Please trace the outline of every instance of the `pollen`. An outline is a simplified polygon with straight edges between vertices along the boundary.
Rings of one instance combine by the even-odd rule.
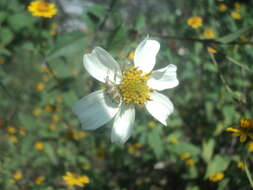
[[[150,76],[150,73],[144,73],[136,67],[134,67],[131,69],[123,73],[123,79],[119,86],[120,93],[124,102],[127,103],[132,103],[138,105],[142,107],[144,104],[144,102],[151,100],[150,96],[150,92],[154,91],[152,89],[148,87],[147,82]]]

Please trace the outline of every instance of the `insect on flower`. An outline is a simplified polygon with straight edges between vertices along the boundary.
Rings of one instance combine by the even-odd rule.
[[[134,124],[135,116],[135,107],[145,108],[154,118],[164,125],[167,125],[168,116],[174,111],[174,106],[168,97],[159,92],[163,90],[176,87],[178,83],[176,72],[177,69],[175,65],[170,64],[163,68],[152,71],[156,62],[156,56],[160,48],[160,45],[158,41],[145,38],[138,46],[135,51],[133,59],[134,67],[122,71],[119,65],[110,54],[100,47],[96,47],[91,53],[84,55],[83,62],[85,68],[91,76],[105,84],[105,89],[96,91],[84,97],[73,105],[73,111],[78,117],[82,125],[82,128],[86,130],[94,130],[102,126],[114,118],[111,136],[111,141],[116,142],[124,143],[131,135]]]

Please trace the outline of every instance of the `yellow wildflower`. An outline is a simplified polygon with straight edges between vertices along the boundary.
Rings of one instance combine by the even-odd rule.
[[[32,13],[33,16],[35,16],[47,18],[51,18],[55,15],[57,14],[58,10],[57,10],[55,5],[54,3],[50,3],[45,1],[34,1],[30,3],[28,7],[28,11]]]
[[[5,63],[5,59],[4,58],[0,58],[0,65]]]
[[[58,103],[62,103],[63,102],[63,98],[59,96],[58,95],[55,99],[56,102]]]
[[[36,87],[37,91],[41,91],[44,90],[45,86],[45,84],[41,82],[37,84]]]
[[[38,184],[42,184],[45,180],[45,177],[44,176],[40,176],[35,179],[35,184],[40,185]]]
[[[210,177],[209,178],[210,181],[215,182],[222,180],[224,177],[224,173],[220,172],[216,173]]]
[[[18,171],[14,173],[13,177],[15,180],[19,180],[22,179],[23,176],[21,172],[19,171]]]
[[[191,157],[191,153],[185,153],[180,155],[180,160],[186,160]]]
[[[55,114],[52,116],[52,121],[53,123],[57,123],[60,119],[59,115]]]
[[[81,176],[74,174],[70,172],[66,172],[65,176],[63,176],[63,179],[68,188],[71,188],[75,186],[84,187],[84,185],[89,183],[90,181],[88,177],[86,176]]]
[[[7,129],[7,133],[11,134],[15,134],[16,132],[16,128],[12,126],[8,126]]]
[[[50,78],[50,76],[48,75],[43,75],[42,78],[43,81],[47,82]]]
[[[19,130],[19,134],[22,136],[24,136],[26,133],[25,129],[21,128]]]
[[[249,138],[253,139],[253,120],[249,119],[241,119],[240,122],[240,126],[236,128],[227,128],[227,131],[229,131],[233,133],[233,136],[240,136],[240,142],[245,142],[247,139],[247,137],[251,137]]]
[[[213,54],[215,54],[219,52],[215,49],[211,47],[209,47],[207,48],[208,52],[209,52]]]
[[[207,38],[214,38],[215,37],[215,33],[214,30],[210,29],[205,29],[203,33],[203,35]]]
[[[225,3],[220,3],[222,4],[219,4],[218,9],[220,12],[224,12],[228,9],[227,5],[223,4]]]
[[[128,54],[128,58],[132,60],[134,59],[134,51],[132,51]]]
[[[44,149],[44,143],[41,141],[37,141],[39,142],[36,142],[34,146],[36,150],[39,150],[40,151]]]
[[[188,159],[185,163],[186,166],[190,166],[190,167],[195,165],[195,161],[191,159],[189,161]]]
[[[251,141],[248,145],[247,147],[249,152],[253,152],[253,141]]]
[[[198,28],[202,26],[202,18],[198,16],[193,16],[195,17],[191,17],[187,20],[187,24],[193,28]]]
[[[17,137],[14,135],[12,135],[7,138],[13,143],[17,143],[18,141]]]
[[[241,19],[241,17],[240,12],[236,11],[232,11],[231,13],[231,17],[237,20]]]
[[[170,139],[170,141],[172,144],[176,144],[178,141],[176,137],[174,137]]]
[[[239,13],[241,5],[239,2],[238,2],[237,1],[234,5],[234,6],[237,12],[238,11]]]
[[[71,135],[74,140],[80,140],[84,138],[87,134],[87,133],[81,130],[81,131],[76,130],[72,130]]]
[[[41,115],[42,111],[40,108],[35,108],[33,111],[33,115],[38,117],[39,116]]]
[[[51,123],[48,127],[48,129],[53,131],[54,129],[55,131],[56,125],[52,123]]]
[[[137,153],[137,151],[143,146],[141,144],[137,143],[136,144],[130,145],[128,148],[128,152],[129,154],[133,154]]]
[[[148,124],[149,127],[155,127],[156,125],[157,124],[153,121],[149,121]]]
[[[45,110],[48,112],[52,112],[53,111],[53,107],[51,105],[47,104],[46,106],[45,104]]]
[[[45,65],[41,65],[39,69],[40,72],[49,72],[49,70],[47,66]]]
[[[245,166],[243,162],[241,161],[237,163],[237,167],[243,170],[244,170]]]

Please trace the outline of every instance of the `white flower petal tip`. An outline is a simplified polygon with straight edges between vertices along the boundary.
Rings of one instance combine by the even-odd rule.
[[[171,64],[161,69],[153,71],[149,80],[148,81],[148,86],[151,88],[159,91],[167,89],[176,87],[179,83],[178,79],[177,78],[177,73],[176,75],[177,68],[175,65]]]
[[[110,54],[100,47],[96,47],[90,54],[85,54],[83,58],[83,63],[85,68],[91,76],[100,81],[104,83],[106,83],[105,82],[107,78],[112,81],[113,81],[118,84],[121,80],[122,78],[122,74],[120,68],[118,64]]]
[[[131,135],[133,126],[134,125],[135,115],[135,109],[133,105],[129,105],[123,104],[120,109],[115,118],[112,130],[111,137],[111,141],[114,142],[118,142],[124,144],[128,139]]]
[[[103,90],[99,90],[92,93],[87,96],[84,97],[74,104],[72,108],[73,112],[76,114],[80,121],[82,125],[82,128],[86,130],[94,130],[100,127],[111,120],[116,114],[117,113],[119,109],[119,105],[116,104],[108,97],[107,96]]]
[[[156,56],[159,51],[160,47],[160,43],[158,41],[154,40],[150,40],[147,38],[140,43],[136,49],[134,58],[134,62],[135,66],[140,68],[143,71],[147,73],[151,71],[154,67],[156,62]]]
[[[145,106],[149,113],[156,119],[164,125],[167,126],[167,122],[166,121],[169,115],[174,111],[174,107],[172,103],[169,99],[169,98],[162,94],[157,92],[152,92],[150,97],[151,97],[152,100],[145,103]]]

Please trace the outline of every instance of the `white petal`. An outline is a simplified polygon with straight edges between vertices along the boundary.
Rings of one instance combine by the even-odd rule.
[[[176,87],[179,83],[178,81],[176,72],[177,68],[175,65],[172,64],[168,65],[168,66],[158,70],[153,71],[150,78],[147,83],[150,88],[160,91],[163,90],[170,88]]]
[[[154,68],[156,60],[156,56],[160,48],[160,43],[155,40],[150,40],[147,38],[141,42],[136,49],[134,57],[134,62],[135,66],[140,68],[143,71],[147,73],[151,71]]]
[[[98,128],[108,122],[115,116],[119,109],[119,105],[115,104],[104,92],[103,90],[99,90],[92,93],[84,97],[74,104],[72,108],[74,113],[77,115],[82,125],[82,128],[88,130],[93,130]]]
[[[169,99],[169,98],[162,94],[157,92],[152,92],[150,95],[150,96],[152,100],[145,103],[145,106],[148,111],[153,117],[159,121],[164,125],[166,126],[167,125],[166,121],[169,115],[173,112],[174,108],[174,107],[172,103]]]
[[[108,53],[103,49],[99,47],[97,47],[89,54],[85,54],[83,58],[83,63],[85,68],[89,73],[92,76],[96,79],[102,82],[105,82],[107,78],[112,81],[116,82],[117,84],[121,81],[122,75],[120,68],[118,64],[110,54]]]
[[[134,124],[135,116],[135,109],[133,105],[130,105],[122,104],[120,110],[115,117],[111,135],[111,140],[112,142],[116,142],[125,143],[127,140],[131,135],[132,129]]]

